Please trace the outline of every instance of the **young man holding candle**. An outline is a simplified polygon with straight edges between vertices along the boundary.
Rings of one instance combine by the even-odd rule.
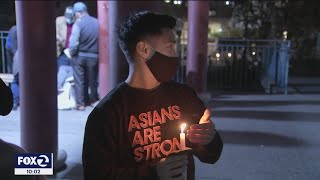
[[[186,85],[177,83],[169,80],[177,73],[178,61],[175,46],[175,37],[173,31],[176,21],[173,17],[145,11],[130,15],[126,21],[120,26],[118,32],[119,44],[129,64],[129,74],[127,79],[112,90],[95,108],[90,114],[86,125],[83,148],[83,165],[85,179],[185,179],[183,174],[187,173],[187,180],[195,179],[193,154],[205,163],[215,163],[220,157],[223,145],[221,138],[210,118],[210,112],[192,89]],[[188,153],[176,153],[188,148],[193,150]]]

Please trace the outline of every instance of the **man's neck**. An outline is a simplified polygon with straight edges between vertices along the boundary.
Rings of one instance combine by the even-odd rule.
[[[161,83],[157,81],[151,72],[147,67],[142,67],[147,65],[143,64],[137,65],[139,64],[131,64],[129,67],[129,75],[125,82],[130,86],[135,88],[144,89],[153,89],[159,86],[160,84]]]

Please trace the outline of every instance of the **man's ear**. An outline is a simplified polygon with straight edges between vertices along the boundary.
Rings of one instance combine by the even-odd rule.
[[[139,41],[136,46],[136,48],[137,54],[145,59],[148,59],[151,55],[151,51],[149,47],[142,41]]]

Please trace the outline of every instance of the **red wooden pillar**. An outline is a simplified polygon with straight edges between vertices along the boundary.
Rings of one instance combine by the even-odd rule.
[[[104,0],[105,1],[100,0],[102,1],[97,1],[98,12],[99,28],[99,95],[101,100],[112,88],[111,84],[107,82],[110,78],[110,73],[109,66],[110,68],[109,57],[109,17],[108,13],[109,9],[108,5],[108,1]]]
[[[209,5],[208,1],[188,1],[188,46],[187,69],[187,83],[192,87],[199,93],[202,93],[206,91],[207,81],[207,52],[208,44],[207,46],[208,40],[208,19]]]
[[[54,153],[55,159],[57,156],[58,144],[57,107],[57,75],[56,58],[55,7],[55,1],[16,1],[16,7],[18,38],[18,50],[20,54],[20,70],[19,74],[20,78],[20,93],[21,115],[21,146],[29,152],[38,153]]]

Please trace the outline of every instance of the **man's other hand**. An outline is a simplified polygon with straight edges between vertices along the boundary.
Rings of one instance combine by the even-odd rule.
[[[182,155],[177,155],[169,156],[160,160],[156,167],[157,173],[160,179],[161,180],[182,180],[184,179],[183,174],[187,169],[188,159],[186,154],[180,154]]]
[[[191,141],[189,142],[202,145],[206,145],[208,144],[213,140],[215,133],[215,124],[210,120],[210,116],[211,114],[209,110],[207,109],[206,109],[198,124],[191,125],[189,130],[187,132],[187,138]]]

